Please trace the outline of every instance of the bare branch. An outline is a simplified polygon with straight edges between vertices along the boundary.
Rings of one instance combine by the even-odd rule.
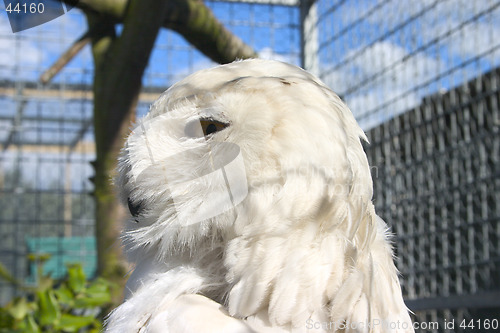
[[[189,42],[209,58],[219,63],[227,63],[238,59],[251,58],[257,56],[256,52],[239,38],[226,29],[215,17],[209,8],[200,0],[160,0],[166,2],[167,10],[162,26],[178,32]],[[112,22],[122,22],[124,15],[130,0],[80,0],[76,6],[85,11],[90,11],[106,17]]]
[[[61,71],[63,67],[71,61],[91,40],[89,32],[88,31],[78,39],[60,56],[52,66],[45,71],[43,73],[40,77],[40,81],[44,84],[46,84],[57,74]]]
[[[227,63],[239,59],[252,58],[257,57],[256,52],[239,38],[224,27],[215,17],[210,9],[200,0],[172,0],[168,1],[167,16],[164,22],[164,26],[180,33],[185,39],[211,59],[219,63]]]
[[[141,86],[142,77],[166,12],[166,2],[155,0],[131,0],[128,4],[124,20],[124,27],[120,36],[116,36],[114,24],[109,18],[90,11],[86,13],[91,33],[95,75],[93,87],[94,93],[94,129],[96,148],[96,160],[93,164],[95,171],[94,183],[96,203],[96,234],[98,254],[98,271],[100,275],[118,283],[122,282],[127,270],[123,264],[121,249],[118,241],[121,229],[120,222],[125,219],[125,212],[117,197],[110,180],[114,175],[119,152],[123,144],[123,138],[128,135],[131,122],[135,119],[135,111]],[[121,297],[114,295],[114,301],[118,301]]]

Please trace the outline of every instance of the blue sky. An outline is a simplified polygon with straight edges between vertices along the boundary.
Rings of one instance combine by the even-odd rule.
[[[35,82],[43,71],[48,68],[67,47],[86,30],[85,18],[79,10],[73,10],[50,22],[15,34],[11,32],[7,14],[3,10],[3,3],[0,4],[0,80],[8,80],[12,82],[30,81]],[[298,9],[289,7],[279,6],[233,4],[220,2],[208,3],[217,17],[231,30],[255,48],[264,57],[282,60],[298,64],[299,60],[300,44],[298,29]],[[26,142],[71,142],[81,125],[72,121],[76,119],[90,119],[93,105],[87,100],[62,100],[57,97],[31,101],[24,108],[24,116],[36,119],[23,121],[22,130],[17,133]],[[164,89],[194,71],[215,65],[193,48],[177,33],[162,28],[159,35],[143,80],[144,86],[153,86]],[[24,152],[20,165],[26,178],[36,183],[37,187],[46,188],[59,181],[64,173],[65,154],[57,153],[42,153]],[[53,82],[61,84],[78,84],[91,85],[93,66],[90,48],[86,47],[78,56],[67,65],[63,71],[54,78]],[[91,188],[87,179],[93,172],[86,160],[93,160],[93,154],[81,154],[77,152],[70,156],[73,176],[72,187],[76,189]],[[19,103],[11,97],[0,97],[0,125],[0,140],[4,142],[14,123],[4,118],[14,117]],[[13,168],[18,156],[14,153],[4,153],[2,164],[6,169]],[[141,103],[137,112],[141,115],[148,111],[148,103]],[[92,127],[84,135],[84,141],[92,141]],[[52,121],[36,121],[41,117],[55,119]]]
[[[446,90],[500,65],[500,3],[492,0],[458,0],[438,1],[430,0],[406,1],[389,0],[385,2],[371,0],[349,1],[318,0],[317,4],[320,77],[335,91],[342,95],[365,130],[380,122],[419,104],[423,97],[441,90]],[[19,82],[23,80],[35,81],[76,38],[86,31],[86,23],[83,15],[76,9],[46,24],[15,34],[11,32],[2,1],[0,7],[0,80]],[[220,2],[207,2],[217,17],[232,31],[256,49],[262,56],[299,64],[300,52],[299,9],[282,6],[255,5]],[[144,78],[144,85],[165,88],[194,71],[214,64],[191,47],[177,33],[163,29],[160,33]],[[24,121],[22,132],[25,140],[69,141],[78,130],[78,126],[68,120],[76,118],[88,119],[91,114],[91,102],[79,100],[63,101],[54,98],[35,103],[29,103],[25,110],[26,115],[64,118],[65,122],[48,122]],[[62,84],[91,84],[93,66],[90,51],[87,46],[53,81]],[[0,96],[0,117],[12,117],[16,111],[17,100]],[[0,140],[3,140],[12,127],[12,121],[0,120]],[[140,104],[139,115],[147,112],[148,104]],[[89,129],[84,140],[92,140],[92,133]]]
[[[500,4],[496,1],[480,0],[476,1],[464,0],[437,1],[433,0],[405,1],[347,1],[333,12],[329,12],[333,2],[324,0],[318,2],[318,11],[322,16],[320,20],[320,60],[322,79],[335,91],[344,97],[363,128],[367,129],[388,118],[418,105],[423,97],[441,90],[448,90],[482,73],[500,65]]]
[[[2,10],[0,14],[0,50],[4,55],[0,61],[0,78],[21,79],[35,79],[38,71],[48,67],[77,37],[86,31],[86,23],[84,17],[79,10],[71,10],[67,14],[45,24],[12,35],[6,13]],[[232,31],[252,46],[259,52],[263,52],[265,56],[279,58],[298,64],[299,58],[298,9],[284,6],[253,5],[218,2],[207,2],[217,17]],[[165,86],[181,78],[196,69],[213,65],[212,63],[186,43],[182,37],[176,33],[162,28],[157,39],[156,47],[153,52],[145,79],[145,85]],[[65,79],[79,84],[81,80],[76,74],[72,78],[69,74],[72,68],[90,70],[92,66],[90,51],[87,47],[65,70]],[[24,68],[14,71],[16,64]],[[62,78],[56,77],[55,82]]]

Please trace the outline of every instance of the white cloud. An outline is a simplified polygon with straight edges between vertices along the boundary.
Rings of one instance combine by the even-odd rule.
[[[448,48],[450,53],[459,55],[462,57],[468,57],[475,56],[488,51],[498,43],[498,36],[500,36],[500,28],[494,26],[488,23],[481,23],[475,22],[459,30],[451,35],[447,41]],[[438,29],[446,31],[446,27],[439,27]]]
[[[361,74],[361,80],[368,79],[373,76],[381,74],[389,79],[389,82],[406,85],[410,83],[417,84],[429,77],[430,72],[434,73],[438,66],[439,60],[420,53],[413,55],[407,50],[401,46],[387,41],[382,41],[376,43],[364,51],[353,59],[352,64]],[[359,51],[354,49],[346,55],[348,57]]]
[[[270,60],[274,60],[288,63],[296,65],[298,65],[298,61],[297,56],[280,54],[275,52],[270,47],[266,47],[261,49],[258,53],[259,58]]]
[[[436,1],[432,0],[413,1],[410,7],[406,1],[381,2],[367,1],[361,3],[349,2],[339,8],[335,17],[341,17],[342,22],[337,30],[351,23],[352,38],[339,38],[337,44],[328,46],[336,50],[343,49],[342,59],[336,59],[333,64],[326,59],[321,59],[321,72],[326,73],[323,78],[326,83],[344,97],[349,105],[358,116],[372,110],[379,109],[371,119],[365,118],[367,126],[417,105],[423,96],[434,93],[441,88],[452,88],[458,79],[466,80],[478,75],[478,70],[484,70],[484,64],[494,67],[500,65],[500,51],[493,52],[481,58],[482,66],[461,66],[462,62],[490,51],[492,47],[498,46],[498,36],[500,36],[500,8],[489,9],[497,3],[491,0],[472,1],[462,0]],[[339,63],[343,64],[333,72],[327,71]],[[455,68],[452,74],[439,75]],[[371,12],[363,21],[359,21],[367,12]]]
[[[369,91],[351,96],[345,100],[347,104],[363,129],[367,130],[394,116],[399,114],[416,106],[419,104],[421,98],[416,92],[407,92],[403,89],[394,88],[388,89],[381,87]],[[383,107],[385,101],[393,101]],[[377,112],[371,112],[371,110],[378,109]]]
[[[17,64],[24,65],[33,66],[40,62],[44,59],[44,52],[40,50],[31,42],[26,40],[11,38],[6,38],[0,37],[0,67],[12,67]]]
[[[422,54],[411,55],[404,47],[385,41],[374,44],[359,54],[359,49],[348,52],[346,58],[354,57],[348,66],[344,66],[338,70],[324,77],[325,83],[338,93],[344,96],[346,102],[360,122],[361,126],[366,129],[384,120],[411,108],[418,104],[423,94],[413,90],[414,87],[424,83],[433,77],[441,65],[439,60]],[[370,111],[375,111],[374,115],[369,117],[365,115]]]
[[[81,20],[80,23],[73,15],[66,14],[58,18],[39,26],[23,31],[16,33],[12,33],[9,21],[6,15],[0,15],[0,79],[6,78],[16,80],[37,80],[42,71],[49,67],[71,44],[81,34],[83,34],[86,28]],[[87,47],[78,57],[85,62],[91,61],[91,54]]]
[[[25,38],[21,35],[17,35],[12,33],[9,22],[6,16],[0,16],[0,72],[18,65],[19,66],[33,66],[40,62],[44,59],[44,51],[37,48],[33,42]]]

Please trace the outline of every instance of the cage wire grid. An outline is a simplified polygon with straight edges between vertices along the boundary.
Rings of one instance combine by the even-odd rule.
[[[415,310],[414,320],[423,326],[417,331],[466,331],[472,327],[464,325],[474,320],[476,331],[486,331],[477,324],[497,318],[500,311],[500,249],[499,168],[500,146],[499,134],[500,118],[498,107],[500,47],[497,37],[500,30],[500,1],[414,1],[410,7],[405,1],[325,1],[308,2],[306,9],[304,32],[306,39],[303,58],[307,67],[312,70],[347,102],[371,142],[365,148],[371,165],[374,182],[374,201],[378,214],[386,220],[396,234],[394,241],[404,296],[410,309]],[[445,328],[445,322],[455,322],[454,329]]]
[[[260,56],[298,64],[316,74],[344,99],[369,137],[371,144],[365,146],[374,177],[374,202],[380,216],[386,220],[396,234],[394,240],[404,295],[410,307],[416,309],[415,321],[440,322],[439,327],[419,331],[445,331],[443,321],[499,317],[499,258],[500,214],[498,206],[500,189],[499,164],[499,124],[500,0],[413,0],[411,7],[403,0],[368,0],[264,1],[209,1],[205,2],[226,27],[259,52]],[[53,247],[57,261],[56,268],[64,267],[63,261],[96,256],[93,244],[93,203],[89,194],[92,190],[90,161],[94,159],[91,88],[93,67],[88,47],[47,86],[40,84],[37,77],[73,42],[76,33],[84,33],[85,23],[82,14],[74,8],[59,19],[29,30],[12,35],[5,15],[0,14],[0,48],[6,56],[0,59],[0,142],[2,146],[0,169],[0,260],[20,279],[33,282],[33,265],[26,260],[26,253]],[[137,111],[139,116],[146,113],[151,102],[168,86],[192,72],[213,64],[174,32],[161,30],[143,80],[143,89]],[[0,281],[0,303],[4,303],[20,291]],[[95,267],[91,261],[86,268],[91,275]],[[53,273],[61,275],[65,271],[54,269]]]
[[[29,253],[49,253],[53,256],[45,265],[45,270],[57,278],[65,274],[65,262],[82,261],[87,275],[94,276],[96,268],[96,256],[94,232],[94,204],[90,195],[93,189],[91,161],[95,159],[92,118],[92,83],[93,65],[90,51],[88,46],[74,59],[47,85],[42,85],[37,79],[74,40],[76,35],[85,33],[86,25],[84,15],[76,9],[70,10],[62,17],[34,28],[12,34],[2,2],[0,20],[0,47],[2,54],[0,61],[0,141],[2,148],[0,163],[0,260],[17,278],[31,284],[36,283],[35,274],[36,263],[26,259]],[[295,5],[243,4],[230,1],[207,1],[206,3],[229,30],[240,36],[262,56],[298,64],[300,56],[299,9]],[[196,70],[216,65],[173,32],[163,29],[159,34],[143,79],[143,88],[137,108],[138,117],[144,115],[153,101],[172,84]],[[0,304],[4,304],[21,292],[13,285],[0,281]],[[119,24],[117,32],[123,28]]]

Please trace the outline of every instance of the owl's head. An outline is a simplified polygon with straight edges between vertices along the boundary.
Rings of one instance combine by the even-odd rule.
[[[367,161],[360,142],[365,137],[347,106],[316,77],[297,67],[280,62],[264,60],[245,60],[197,72],[176,84],[162,94],[145,117],[137,122],[121,153],[117,182],[123,202],[129,206],[132,217],[128,235],[134,246],[159,246],[165,251],[174,245],[190,245],[205,237],[223,237],[250,228],[256,232],[276,232],[298,221],[322,221],[326,227],[336,224],[350,206],[367,207],[372,195],[371,178]]]

